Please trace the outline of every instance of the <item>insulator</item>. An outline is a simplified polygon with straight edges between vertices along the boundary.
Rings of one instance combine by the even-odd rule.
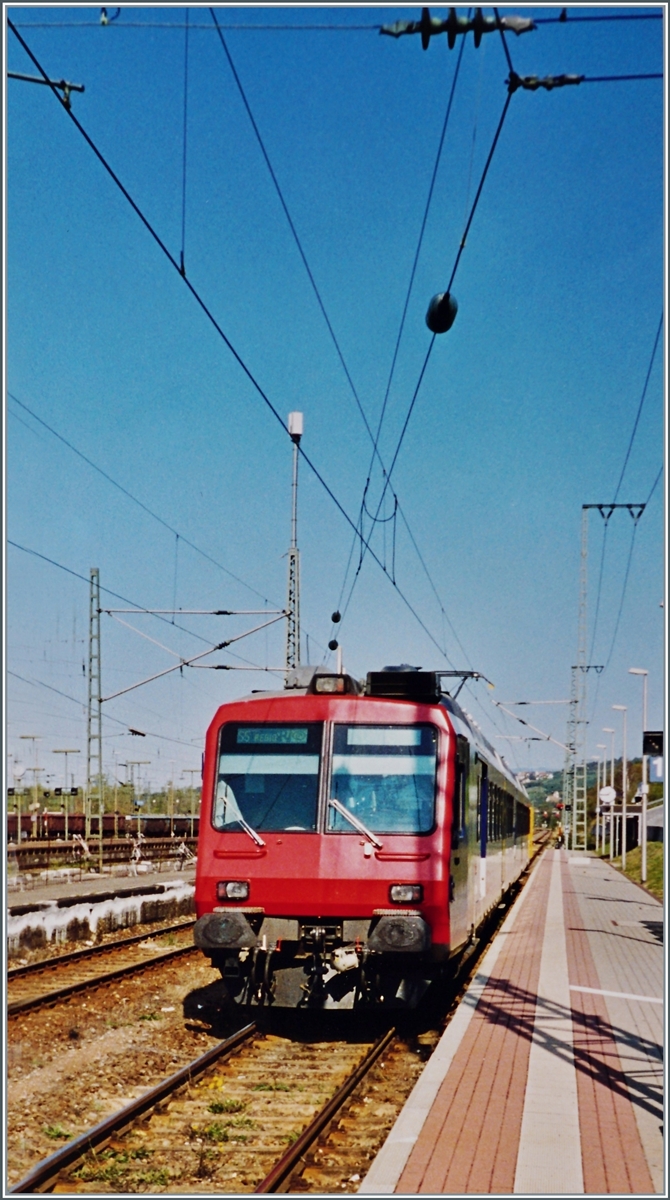
[[[438,293],[431,299],[425,318],[427,327],[435,334],[447,332],[453,324],[458,310],[458,305],[454,296],[449,293]]]
[[[331,619],[333,623],[339,623],[341,620],[341,613],[337,610],[331,614]]]
[[[328,644],[329,650],[334,651],[338,649],[339,642],[335,639],[332,639]]]
[[[426,50],[428,48],[432,31],[433,33],[430,11],[428,8],[423,8],[422,11],[421,21],[419,26],[421,34],[422,49]]]

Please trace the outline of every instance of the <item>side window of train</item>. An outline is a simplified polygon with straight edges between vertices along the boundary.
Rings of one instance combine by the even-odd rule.
[[[477,782],[478,792],[477,823],[477,839],[482,857],[486,857],[486,849],[489,833],[490,793],[487,764],[482,762]]]
[[[465,738],[459,735],[457,739],[457,749],[456,774],[453,797],[452,826],[452,847],[457,848],[461,840],[466,839],[466,815],[467,785],[470,759],[469,750],[469,744]]]

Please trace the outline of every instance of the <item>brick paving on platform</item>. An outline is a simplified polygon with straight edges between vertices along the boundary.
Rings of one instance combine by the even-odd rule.
[[[452,1041],[449,1053],[435,1052],[432,1092],[419,1081],[360,1190],[380,1194],[654,1194],[663,1193],[662,1090],[663,978],[662,907],[608,865],[589,856],[549,850],[542,856],[518,903],[520,909],[492,956],[490,972],[485,960],[461,1007],[469,1003],[472,1011],[458,1032],[447,1029],[442,1042]]]

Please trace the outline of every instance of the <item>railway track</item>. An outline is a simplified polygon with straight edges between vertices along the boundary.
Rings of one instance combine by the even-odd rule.
[[[74,995],[146,970],[176,958],[199,953],[193,946],[191,935],[194,920],[188,920],[98,946],[75,951],[36,963],[11,969],[7,974],[7,1017],[16,1017],[37,1009],[58,1004]],[[160,939],[166,937],[188,937],[187,943],[176,947],[170,945],[160,946]],[[105,960],[105,970],[100,970],[100,959]],[[156,943],[156,952],[152,952],[152,943]]]
[[[41,1162],[11,1190],[13,1194],[55,1191],[77,1194],[94,1190],[98,1193],[145,1190],[149,1187],[174,1192],[189,1190],[271,1193],[284,1190],[294,1168],[397,1037],[393,1028],[372,1043],[344,1041],[301,1042],[264,1033],[250,1023],[124,1108]]]
[[[332,1040],[333,1027],[321,1020],[318,1038],[309,1038],[310,1013],[290,1015],[304,1027],[283,1037],[263,1031],[256,1023],[247,1025],[37,1165],[12,1190],[13,1194],[54,1191],[70,1194],[147,1191],[212,1193],[353,1192],[384,1140],[477,967],[477,963],[505,914],[491,915],[490,926],[471,955],[465,959],[432,1029],[422,1032],[387,1030],[381,1038],[373,1036],[370,1024],[364,1041]],[[544,849],[544,838],[533,858]]]

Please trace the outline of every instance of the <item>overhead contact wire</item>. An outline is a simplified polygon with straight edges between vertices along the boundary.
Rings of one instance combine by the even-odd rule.
[[[460,244],[446,291],[450,292],[466,242],[468,233],[474,217],[488,172],[505,121],[512,94],[509,90],[498,124]],[[420,373],[393,458],[390,470],[385,474],[384,485],[375,516],[378,517],[405,435],[434,344],[436,335],[433,333]],[[347,602],[348,607],[367,550],[373,553],[370,549],[370,538],[364,539],[356,527],[356,533],[360,539],[361,549],[361,557]]]
[[[638,408],[621,472],[614,496],[614,502],[616,502],[621,486],[632,448],[647,391],[648,386],[654,362],[663,322],[663,312],[661,315],[656,333],[648,369],[643,388]]]
[[[184,626],[168,620],[168,618],[145,608],[134,601],[100,584],[100,590],[117,599],[134,607],[140,613],[148,613],[163,622],[207,645],[211,645],[211,639],[207,639]],[[8,538],[8,544],[27,554],[40,559],[89,585],[90,579],[78,572],[66,566],[31,548],[26,547]],[[264,672],[266,668],[259,666],[242,656],[228,649],[227,653],[232,657],[238,658],[242,662]]]
[[[498,8],[494,7],[494,12],[501,37],[503,47],[509,70],[511,75],[515,74],[507,43],[504,29],[502,25],[499,13]]]
[[[308,262],[299,236],[287,205],[280,185],[233,60],[213,9],[209,9],[230,68],[268,170],[315,296],[356,403],[370,438],[375,440],[363,407],[323,301],[317,284]]]
[[[503,109],[485,165],[456,257],[447,288],[446,293],[451,291],[462,253],[465,247],[467,238],[482,192],[483,188],[508,110],[512,93],[508,93]],[[392,475],[419,392],[437,335],[433,334],[425,357],[396,448],[386,480],[379,505],[378,512]]]
[[[460,261],[461,256],[466,244],[467,237],[476,211],[486,178],[488,173],[506,117],[511,99],[512,93],[508,92],[507,96],[484,168],[471,210],[462,238],[446,291],[450,292]]]
[[[199,306],[223,341],[246,376],[285,433],[286,426],[278,411],[215,318],[188,278],[181,275],[178,264],[171,253],[84,128],[71,110],[65,110],[101,164],[116,184],[156,243],[182,279]],[[357,526],[311,459],[300,444],[298,449],[301,456],[351,528],[357,533]],[[439,650],[439,644],[430,632],[416,611],[392,579],[381,560],[366,541],[366,547],[373,559],[388,578],[406,606]],[[59,93],[9,17],[8,24],[60,104],[65,107]]]
[[[440,137],[417,244],[394,351],[388,380],[375,438],[373,454],[368,471],[369,477],[374,459],[374,451],[378,446],[400,345],[424,236],[448,125],[466,40],[462,38],[453,79]]]
[[[183,277],[185,274],[185,240],[186,206],[187,153],[187,116],[188,94],[188,54],[189,32],[189,9],[188,6],[185,11],[184,84],[183,123],[182,185],[182,217],[181,240],[181,254],[180,269]]]
[[[616,503],[632,448],[648,387],[657,349],[664,318],[663,311],[660,318],[653,345],[648,368],[635,419],[615,493],[613,502]],[[605,523],[601,554],[594,620],[594,624],[590,652],[590,659],[592,663],[598,624],[607,536],[609,519]]]
[[[88,465],[173,535],[242,586],[267,603],[277,603],[270,600],[255,588],[246,582],[177,530],[115,479],[39,416],[26,404],[8,390],[7,395],[33,418]],[[26,424],[26,429],[31,427]]]
[[[376,456],[385,475],[385,469],[378,446],[383,410],[376,436],[372,433],[370,425],[328,314],[274,169],[229,49],[217,20],[214,10],[210,7],[210,12],[218,33],[220,41],[265,162],[321,312],[368,434],[373,444],[371,467]],[[441,152],[447,128],[464,47],[464,39],[458,53],[457,64],[442,131],[419,239],[393,362],[394,366],[415,273],[440,159]],[[356,525],[349,562],[352,557],[354,547],[361,534]],[[386,569],[385,564],[380,564],[395,586],[394,577]],[[403,513],[403,517],[415,547],[416,543]],[[385,408],[391,381],[390,378],[384,404]]]

